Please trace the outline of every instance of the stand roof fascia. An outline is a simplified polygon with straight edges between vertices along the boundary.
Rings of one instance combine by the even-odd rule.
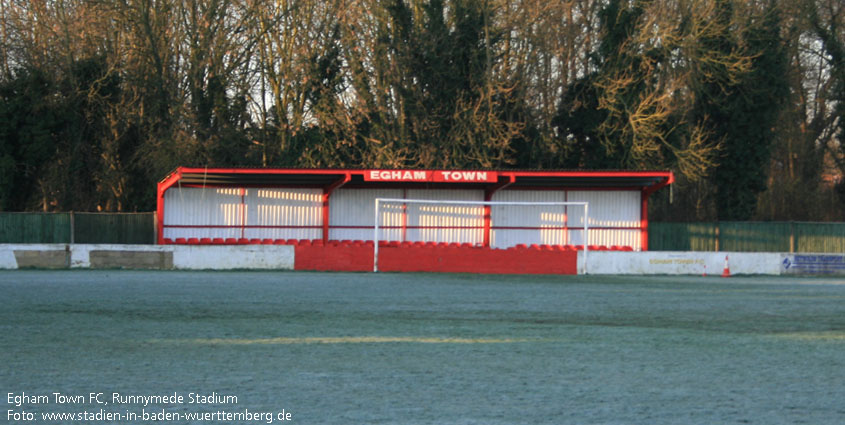
[[[359,169],[248,168],[212,168],[178,167],[159,182],[159,194],[174,186],[251,187],[305,187],[328,188],[343,180],[344,187],[373,188],[401,187],[444,188],[476,188],[488,190],[506,185],[508,189],[560,189],[641,190],[649,194],[674,182],[674,174],[670,171],[625,171],[619,170],[597,171],[575,170],[455,170]],[[462,176],[478,176],[483,178],[459,178]],[[448,179],[453,175],[459,179]]]

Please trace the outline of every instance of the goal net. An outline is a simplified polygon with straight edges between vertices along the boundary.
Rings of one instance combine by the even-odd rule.
[[[584,267],[578,267],[582,273],[586,273],[587,256],[590,248],[589,235],[588,202],[475,201],[377,198],[375,202],[374,251],[373,271],[378,271],[379,247],[421,244],[483,247],[495,249],[506,249],[512,247],[537,247],[580,250],[584,251]]]

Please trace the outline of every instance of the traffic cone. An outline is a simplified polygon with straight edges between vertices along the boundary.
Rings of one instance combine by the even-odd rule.
[[[707,277],[707,268],[706,263],[702,266],[704,266],[703,277]]]
[[[730,268],[729,267],[729,260],[727,255],[726,254],[725,261],[725,266],[723,272],[721,276],[726,278],[731,276]]]

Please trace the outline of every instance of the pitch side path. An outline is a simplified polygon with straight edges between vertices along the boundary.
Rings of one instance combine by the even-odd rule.
[[[489,276],[474,275],[260,272],[0,271],[0,404],[4,404],[0,423],[21,423],[31,417],[38,423],[99,423],[500,424],[691,424],[718,423],[787,424],[842,424],[845,416],[845,279],[754,277],[729,279],[693,277]]]

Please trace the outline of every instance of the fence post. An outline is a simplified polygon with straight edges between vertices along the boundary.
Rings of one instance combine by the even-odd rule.
[[[789,242],[790,246],[790,253],[794,253],[795,251],[795,241],[794,222],[792,221],[789,222],[790,228],[790,238]]]
[[[718,222],[716,223],[715,234],[715,251],[718,252],[720,251],[720,223]]]
[[[70,244],[74,244],[75,242],[75,225],[74,212],[70,211],[69,215],[70,231]]]

